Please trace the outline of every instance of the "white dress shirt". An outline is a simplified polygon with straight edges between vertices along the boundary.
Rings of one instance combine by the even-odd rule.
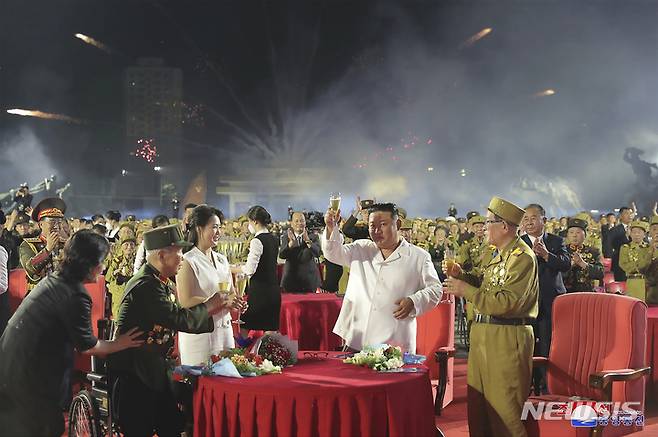
[[[0,295],[6,292],[8,288],[8,253],[4,247],[0,246]]]
[[[350,272],[346,292],[340,314],[333,331],[344,339],[350,348],[360,350],[365,346],[386,343],[399,346],[405,351],[416,353],[416,316],[435,307],[440,302],[442,295],[442,286],[428,252],[402,239],[398,247],[388,258],[384,259],[380,249],[370,240],[358,240],[349,244],[343,244],[344,240],[339,230],[335,228],[328,241],[325,237],[325,230],[321,236],[322,249],[326,259],[333,263],[350,267]],[[413,302],[415,308],[409,316],[402,320],[396,320],[393,314],[398,306],[395,302],[408,296]]]
[[[270,232],[266,229],[256,232],[256,233],[250,242],[248,255],[246,263],[242,267],[242,272],[250,277],[256,272],[259,262],[261,256],[263,252],[263,246],[262,242],[255,237],[264,233],[268,233]]]
[[[544,238],[544,234],[543,232],[540,236],[536,237],[533,236],[529,234],[526,234],[529,238],[531,242],[531,246],[530,247],[534,246],[535,242],[538,238],[542,240],[542,242]]]

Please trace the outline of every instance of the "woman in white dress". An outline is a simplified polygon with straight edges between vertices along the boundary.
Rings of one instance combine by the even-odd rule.
[[[206,300],[219,291],[219,283],[230,283],[229,288],[233,289],[233,282],[229,263],[226,257],[213,250],[220,238],[223,214],[215,208],[205,205],[200,205],[193,209],[189,222],[189,231],[188,241],[195,245],[183,255],[184,260],[176,278],[178,297],[181,307],[191,307]],[[197,365],[201,363],[206,363],[211,355],[234,347],[234,340],[230,312],[226,310],[213,316],[215,326],[213,332],[201,334],[191,334],[179,332],[178,339],[181,363],[185,365]]]

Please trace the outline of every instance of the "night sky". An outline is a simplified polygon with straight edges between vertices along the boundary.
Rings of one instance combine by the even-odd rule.
[[[26,180],[31,183],[50,173],[73,183],[75,194],[112,194],[113,182],[130,160],[134,146],[125,138],[122,73],[140,57],[162,57],[167,65],[183,70],[185,113],[184,135],[160,155],[181,190],[201,170],[209,171],[209,188],[236,167],[331,167],[327,189],[397,201],[415,214],[442,215],[451,200],[462,210],[481,208],[493,194],[504,195],[520,203],[539,200],[555,215],[586,209],[609,210],[631,200],[649,204],[656,191],[638,189],[632,167],[622,159],[628,146],[644,150],[641,160],[658,162],[658,98],[658,3],[651,1],[604,2],[500,1],[288,1],[183,2],[149,1],[4,1],[0,6],[0,165],[0,193]],[[37,109],[88,120],[82,125],[8,115],[5,108]],[[325,200],[310,192],[300,194],[300,207],[323,208]],[[110,46],[111,55],[72,37],[79,32]],[[270,157],[250,151],[250,137],[274,152]],[[463,42],[484,28],[493,28],[491,33],[469,46]],[[547,89],[556,90],[553,96],[536,95]]]

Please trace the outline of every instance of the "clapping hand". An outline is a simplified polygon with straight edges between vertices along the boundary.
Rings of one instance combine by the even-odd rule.
[[[288,247],[291,248],[296,246],[297,244],[297,239],[294,233],[291,228],[288,228],[287,232],[288,240]]]
[[[306,229],[304,229],[302,236],[303,241],[307,244],[311,244],[312,243],[310,239],[308,234],[308,230]]]
[[[576,253],[572,254],[571,262],[572,264],[584,269],[588,266],[586,262],[585,262],[580,254],[581,253]]]
[[[542,239],[540,238],[536,238],[532,248],[537,257],[538,257],[544,260],[544,261],[548,261],[549,253]]]

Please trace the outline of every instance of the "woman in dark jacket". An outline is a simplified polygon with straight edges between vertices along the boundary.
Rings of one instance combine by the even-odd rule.
[[[56,272],[43,279],[28,295],[11,318],[0,341],[0,434],[16,436],[61,436],[64,431],[63,411],[71,399],[69,375],[73,367],[74,349],[84,354],[102,356],[140,345],[141,341],[135,339],[142,334],[133,330],[119,336],[113,341],[98,340],[92,333],[91,318],[92,301],[83,284],[87,282],[94,282],[103,269],[103,262],[109,251],[109,244],[106,238],[89,230],[81,230],[74,234],[64,247],[64,257]]]

